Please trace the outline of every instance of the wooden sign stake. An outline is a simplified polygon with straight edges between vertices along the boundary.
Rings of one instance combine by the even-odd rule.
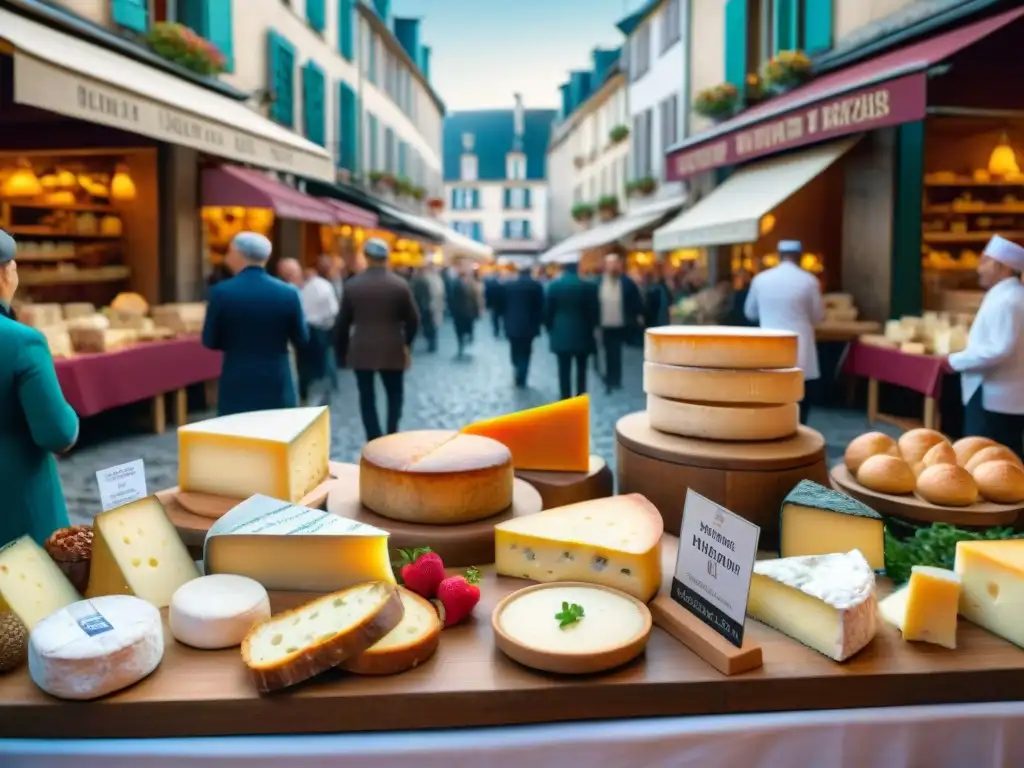
[[[654,624],[661,628],[725,676],[743,673],[761,667],[763,663],[762,647],[745,637],[741,648],[736,647],[667,595],[659,595],[649,605]]]

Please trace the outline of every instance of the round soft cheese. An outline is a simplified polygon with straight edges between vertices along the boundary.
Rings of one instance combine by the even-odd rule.
[[[144,600],[129,595],[109,595],[80,601],[60,609],[36,624],[30,635],[28,659],[30,677],[42,690],[58,698],[76,700],[95,699],[125,688],[143,679],[156,669],[162,659],[164,648],[163,626],[159,610]]]
[[[792,368],[797,366],[798,338],[794,332],[754,328],[715,326],[664,326],[647,329],[645,336],[645,360],[649,362],[692,367],[748,370],[753,369]]]
[[[804,380],[802,371],[797,368],[750,370],[734,370],[677,366],[645,362],[643,369],[643,384],[645,393],[669,399],[726,403],[782,404],[800,402],[804,396]]]
[[[365,507],[382,516],[401,521],[430,524],[456,524],[481,520],[495,515],[511,506],[514,480],[511,451],[493,439],[447,431],[416,431],[389,435],[372,441],[363,448],[360,464],[360,500]]]
[[[796,403],[773,405],[756,405],[736,403],[725,405],[702,402],[692,402],[666,399],[653,395],[648,395],[647,413],[651,427],[659,431],[691,438],[731,441],[760,441],[777,439],[789,436],[797,432],[799,425],[799,408]]]
[[[247,633],[258,623],[272,616],[267,590],[258,582],[248,577],[229,574],[212,574],[186,582],[174,592],[169,609],[169,627],[174,638],[185,645],[200,649],[220,649],[239,646]]]

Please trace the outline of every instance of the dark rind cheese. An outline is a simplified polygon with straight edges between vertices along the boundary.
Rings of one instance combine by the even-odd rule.
[[[882,515],[863,503],[845,494],[806,479],[800,481],[785,498],[782,505],[783,509],[787,503],[791,503],[812,506],[840,514],[848,514],[882,520]]]
[[[866,505],[846,495],[804,479],[785,497],[780,510],[780,557],[789,557],[833,554],[858,549],[877,572],[884,571],[884,525],[882,516]]]

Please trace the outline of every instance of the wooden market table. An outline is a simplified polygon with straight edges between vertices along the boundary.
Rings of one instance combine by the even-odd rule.
[[[879,412],[879,383],[886,383],[902,387],[924,395],[923,426],[930,429],[940,429],[939,403],[946,371],[943,357],[931,355],[917,355],[855,341],[850,346],[844,365],[844,372],[848,375],[867,379],[867,420],[870,425],[879,420],[893,420]]]

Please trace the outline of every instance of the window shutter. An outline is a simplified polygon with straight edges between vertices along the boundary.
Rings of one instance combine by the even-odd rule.
[[[512,204],[512,190],[508,188],[503,188],[503,207],[506,209],[511,208]]]
[[[356,93],[346,81],[339,81],[339,145],[338,166],[355,173],[357,162],[357,100]]]
[[[294,126],[294,104],[295,100],[294,85],[295,49],[284,37],[272,30],[268,30],[268,66],[267,83],[274,96],[270,111],[271,118],[283,126],[291,128]]]
[[[483,242],[482,225],[480,222],[472,222],[472,238],[479,242]]]
[[[148,0],[112,0],[112,16],[114,23],[122,27],[138,32],[147,32],[149,25]]]
[[[369,154],[369,166],[368,170],[372,171],[379,169],[379,123],[376,115],[370,114],[368,118],[368,126],[369,138],[368,142]]]
[[[316,32],[323,32],[326,26],[326,15],[325,0],[305,0],[306,10],[306,17],[309,24]]]
[[[450,203],[452,210],[459,210],[458,199],[458,194],[459,190],[456,188],[451,188]]]
[[[809,54],[820,53],[831,49],[832,45],[833,19],[833,0],[803,0],[804,31],[803,50]]]
[[[351,62],[354,58],[354,11],[353,0],[338,0],[338,49],[343,58]]]
[[[480,210],[480,189],[474,189],[471,191],[472,209],[475,210]]]
[[[503,221],[503,239],[511,239],[511,235],[510,233],[511,229],[509,221]]]
[[[772,21],[773,29],[773,56],[781,51],[794,50],[798,48],[800,44],[798,37],[798,0],[774,0],[772,9],[773,15]]]
[[[521,224],[522,234],[522,239],[531,239],[531,220],[523,220]]]
[[[531,189],[527,188],[522,189],[523,208],[527,210],[531,209]]]
[[[367,77],[371,83],[377,85],[376,68],[376,36],[371,34],[368,40],[367,73]]]
[[[309,61],[303,69],[303,102],[305,135],[311,141],[325,147],[325,76],[324,71],[314,61]]]
[[[190,24],[186,21],[198,33],[215,45],[225,58],[225,71],[233,72],[233,29],[232,0],[205,0],[202,4],[201,12],[198,18]]]
[[[727,0],[725,7],[725,75],[726,81],[733,84],[742,94],[745,89],[745,83],[749,64],[747,60],[747,26],[748,22],[747,5],[748,0]]]
[[[400,177],[407,178],[407,144],[403,141],[398,141],[398,174]]]

